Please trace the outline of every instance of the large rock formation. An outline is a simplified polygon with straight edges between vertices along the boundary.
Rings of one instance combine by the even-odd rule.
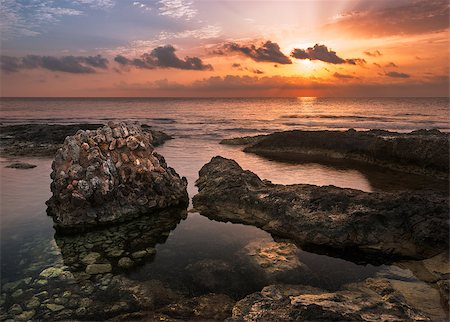
[[[395,193],[368,193],[356,190],[326,186],[322,187],[302,184],[284,186],[261,180],[257,175],[249,171],[244,171],[235,161],[219,157],[215,157],[200,170],[197,182],[199,192],[193,199],[194,208],[209,218],[253,225],[261,228],[277,236],[289,238],[302,246],[318,246],[334,252],[341,251],[349,253],[389,255],[422,258],[430,257],[448,249],[449,224],[448,196],[436,193],[413,194],[409,192]]]
[[[174,169],[168,167],[163,157],[153,150],[151,134],[144,133],[139,125],[122,123],[118,124],[111,122],[106,126],[93,131],[78,131],[76,135],[67,137],[62,148],[58,150],[52,165],[53,171],[51,175],[53,181],[51,185],[52,196],[47,202],[49,215],[53,217],[56,228],[75,229],[82,229],[103,224],[126,221],[136,216],[150,213],[156,210],[179,205],[187,206],[188,198],[186,189],[187,183],[186,179],[179,176]]]
[[[298,160],[320,162],[321,160],[340,159],[360,161],[406,172],[430,175],[441,178],[447,179],[449,171],[449,134],[434,130],[420,130],[409,133],[399,133],[380,130],[360,131],[351,130],[345,131],[304,131],[296,130],[294,131],[277,132],[269,135],[263,135],[223,140],[220,144],[237,145],[246,145],[244,152],[250,152],[265,156]]]

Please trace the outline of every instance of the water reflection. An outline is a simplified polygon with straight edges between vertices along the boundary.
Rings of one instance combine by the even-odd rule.
[[[172,230],[175,229],[178,223],[187,216],[186,210],[180,209],[170,209],[138,218],[130,222],[109,227],[104,229],[91,231],[83,234],[66,236],[56,234],[55,239],[56,243],[60,249],[64,263],[71,271],[89,274],[107,273],[111,272],[116,273],[134,268],[145,263],[154,258],[156,251],[154,247],[158,243],[164,243]]]

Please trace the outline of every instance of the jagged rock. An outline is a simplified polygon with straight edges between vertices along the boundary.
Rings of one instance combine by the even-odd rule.
[[[200,176],[196,183],[200,192],[192,199],[195,209],[209,218],[257,226],[277,236],[289,238],[303,246],[318,246],[333,250],[359,253],[401,256],[416,258],[427,258],[447,250],[449,242],[449,219],[448,196],[436,193],[413,194],[409,192],[393,193],[368,193],[356,190],[326,186],[322,187],[302,184],[284,186],[261,180],[257,175],[249,171],[244,171],[235,161],[219,157],[215,157],[199,171]]]
[[[429,321],[430,317],[426,313],[412,307],[400,292],[394,289],[387,279],[368,279],[364,282],[347,285],[343,290],[332,292],[304,285],[273,285],[265,287],[262,291],[251,294],[241,300],[234,306],[231,318],[226,321],[230,321],[336,321]],[[445,319],[445,314],[440,317]]]
[[[293,131],[277,132],[264,136],[246,137],[222,140],[220,144],[239,145],[246,145],[244,151],[270,157],[298,160],[308,160],[318,162],[325,159],[341,159],[361,161],[407,172],[430,175],[445,179],[449,178],[449,134],[434,130],[419,130],[408,133],[399,133],[380,130],[358,131],[352,129],[347,131],[303,131],[297,130]]]
[[[185,178],[180,178],[173,168],[168,167],[163,157],[153,150],[151,135],[144,133],[139,125],[122,123],[118,124],[111,122],[107,125],[94,131],[78,131],[76,135],[67,137],[63,146],[58,150],[53,163],[51,177],[53,181],[51,185],[52,196],[47,202],[48,207],[47,212],[53,218],[56,228],[71,230],[80,230],[99,225],[126,221],[143,214],[149,214],[157,210],[173,206],[186,206],[188,202],[187,188],[187,182]],[[124,139],[127,143],[125,145],[113,143]]]

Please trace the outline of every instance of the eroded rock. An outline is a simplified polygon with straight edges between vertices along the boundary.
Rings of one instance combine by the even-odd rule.
[[[284,186],[261,180],[257,175],[249,171],[244,171],[235,161],[219,157],[215,157],[199,171],[200,176],[196,183],[200,191],[193,199],[195,209],[209,218],[253,225],[261,228],[277,236],[289,238],[302,246],[318,246],[341,251],[420,258],[427,258],[447,250],[449,242],[448,214],[448,196],[436,193],[413,194],[409,192],[395,193],[368,193],[356,190],[326,186],[322,187],[302,184]]]
[[[368,279],[363,282],[349,285],[342,290],[336,292],[332,292],[304,285],[273,285],[265,287],[262,291],[251,294],[238,302],[234,307],[232,317],[226,321],[363,321],[429,321],[427,314],[409,305],[403,295],[392,287],[389,281],[384,279]]]
[[[80,230],[99,225],[126,221],[143,214],[150,214],[160,209],[175,206],[185,207],[189,201],[186,189],[187,183],[186,179],[179,176],[173,168],[168,167],[163,157],[153,150],[151,135],[144,133],[139,125],[122,123],[118,124],[111,122],[107,125],[94,131],[78,131],[76,135],[67,137],[63,146],[58,151],[52,166],[53,171],[51,175],[53,181],[51,185],[52,196],[47,202],[48,207],[47,212],[53,218],[56,228],[71,230]]]
[[[222,140],[220,144],[239,145],[245,145],[244,151],[270,157],[275,157],[283,159],[304,160],[319,162],[324,159],[340,159],[360,161],[410,173],[425,174],[445,179],[449,178],[449,135],[436,130],[419,130],[408,133],[399,133],[380,130],[358,131],[351,129],[347,131],[303,131],[297,130],[293,131],[277,132],[264,136],[246,137]]]

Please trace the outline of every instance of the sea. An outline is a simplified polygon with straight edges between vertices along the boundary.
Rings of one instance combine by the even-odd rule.
[[[234,159],[244,168],[252,171],[262,178],[278,184],[307,183],[321,186],[330,185],[370,192],[377,191],[421,190],[443,185],[430,179],[373,167],[342,164],[296,163],[274,160],[243,152],[241,147],[218,144],[222,139],[291,130],[346,130],[352,128],[358,130],[379,129],[401,132],[408,132],[419,129],[436,129],[449,133],[449,98],[336,98],[295,97],[289,98],[0,98],[0,121],[1,125],[33,123],[67,124],[74,123],[105,123],[111,120],[139,122],[172,135],[174,139],[157,148],[169,165],[188,180],[188,190],[190,197],[196,194],[195,182],[201,167],[216,155]],[[213,292],[226,294],[236,300],[260,289],[270,282],[251,272],[252,255],[246,252],[248,245],[255,242],[268,243],[278,242],[270,234],[256,227],[213,221],[191,210],[186,217],[167,234],[166,239],[155,244],[156,254],[152,259],[126,274],[127,278],[139,281],[157,280],[192,297]],[[32,282],[43,278],[38,275],[46,268],[65,264],[64,252],[52,226],[52,219],[46,215],[45,201],[50,197],[51,158],[24,158],[19,159],[37,165],[34,169],[23,170],[4,168],[9,163],[20,158],[0,157],[1,284],[31,278]],[[298,248],[297,255],[299,260],[311,273],[288,282],[305,284],[331,290],[339,290],[345,285],[376,276],[404,279],[405,276],[421,285],[426,285],[403,265],[368,263],[306,251]],[[231,283],[203,283],[215,273],[208,272],[209,267],[229,267],[221,271],[218,278]],[[29,287],[29,298],[46,288],[51,295],[52,282],[38,288]],[[7,292],[3,290],[1,295],[2,305],[10,305]],[[441,305],[438,300],[430,300],[437,308]],[[280,277],[279,283],[287,282]]]

